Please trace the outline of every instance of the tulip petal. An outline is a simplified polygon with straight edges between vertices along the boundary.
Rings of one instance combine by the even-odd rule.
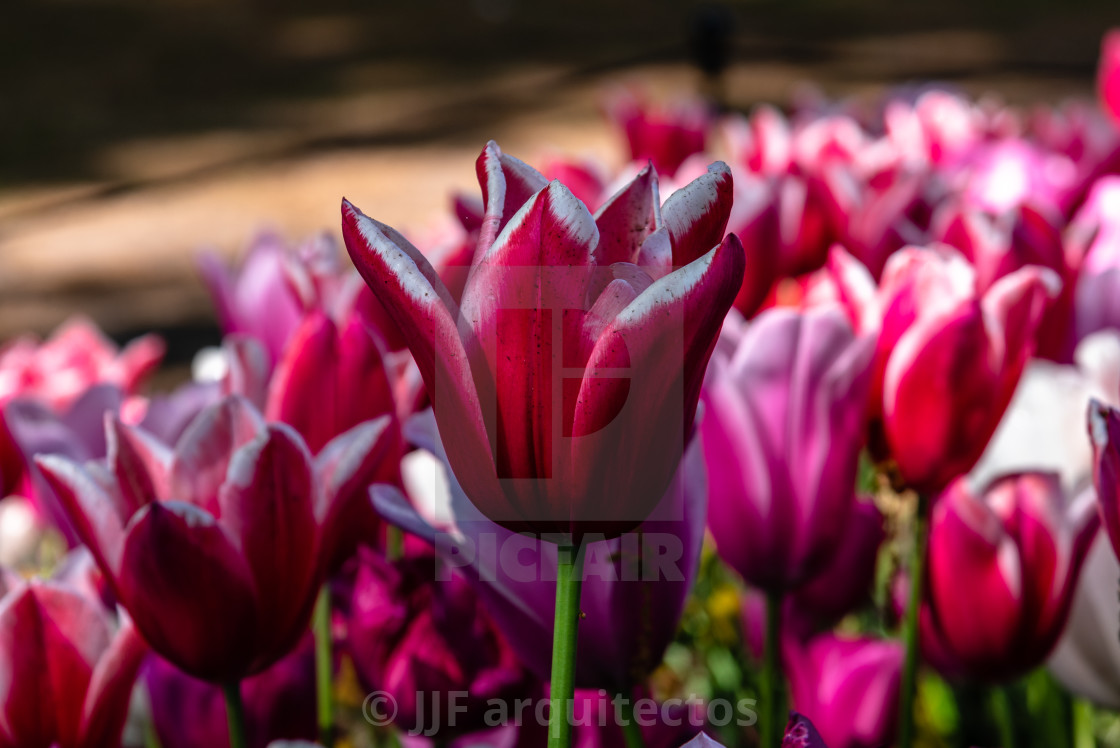
[[[649,496],[660,496],[676,470],[692,426],[702,378],[724,317],[738,292],[745,263],[742,246],[733,235],[698,260],[658,280],[626,307],[600,336],[589,359],[574,408],[571,459],[578,472],[571,476],[577,487],[572,493],[586,503],[572,507],[572,516],[618,521],[633,526],[648,514]],[[629,434],[657,432],[652,440],[634,440]],[[640,452],[620,452],[619,445],[642,445]],[[650,372],[662,372],[663,376],[645,376]],[[632,506],[625,497],[636,498]]]
[[[82,726],[80,746],[110,746],[118,744],[128,714],[134,681],[148,648],[130,620],[125,619],[93,671],[82,709]]]
[[[259,435],[264,427],[264,420],[248,401],[238,396],[230,396],[209,407],[196,417],[186,429],[175,447],[170,473],[169,497],[194,503],[208,510],[215,510],[219,491],[226,478],[229,462],[234,452]]]
[[[314,589],[318,554],[316,526],[313,508],[314,481],[310,454],[296,433],[285,424],[269,424],[265,433],[235,453],[230,463],[228,479],[221,488],[219,498],[222,526],[236,540],[252,574],[258,602],[257,616],[269,625],[264,629],[275,641],[258,641],[255,646],[268,657],[280,654],[298,638],[306,623],[302,615]]]
[[[150,502],[169,495],[169,476],[172,459],[172,451],[157,439],[141,429],[122,423],[119,418],[107,414],[106,420],[107,448],[107,462],[114,475],[126,508],[123,517],[130,517],[143,506]]]
[[[520,209],[478,263],[463,295],[462,312],[474,332],[467,352],[474,348],[485,357],[493,377],[496,397],[490,404],[483,399],[484,414],[489,404],[496,420],[497,475],[501,478],[551,478],[556,470],[553,433],[560,426],[553,402],[554,376],[562,341],[553,332],[567,310],[583,310],[592,254],[598,238],[598,229],[586,208],[560,182],[553,182]]]
[[[709,166],[707,173],[669,196],[661,209],[662,219],[670,234],[674,267],[681,267],[694,261],[721,243],[724,237],[733,201],[733,181],[730,169],[720,161]]]
[[[472,495],[495,497],[503,495],[496,481],[493,456],[470,364],[457,327],[458,309],[435,271],[421,253],[396,231],[365,216],[348,202],[343,202],[343,234],[350,255],[365,280],[381,297],[386,309],[405,336],[431,399],[436,404],[441,431],[458,436],[451,440],[449,450],[463,483],[471,487]]]
[[[257,595],[251,570],[230,537],[209,513],[195,505],[178,502],[154,502],[141,509],[127,529],[119,583],[122,602],[132,615],[135,624],[154,650],[190,674],[215,683],[245,676],[255,651]]]
[[[595,214],[595,220],[599,233],[599,241],[594,253],[594,263],[600,267],[606,267],[617,262],[635,263],[641,246],[645,239],[661,222],[661,215],[657,174],[648,164],[638,175],[606,202]]]
[[[476,162],[476,171],[483,196],[485,211],[479,233],[479,238],[474,259],[475,265],[490,247],[518,209],[534,194],[545,187],[548,182],[542,175],[529,165],[501,151],[496,142],[490,140]]]
[[[1093,481],[1096,491],[1104,524],[1113,548],[1120,549],[1120,411],[1093,399],[1090,404],[1088,416],[1090,435],[1093,447]]]
[[[120,570],[125,526],[131,518],[130,508],[117,491],[98,480],[90,472],[71,460],[53,455],[36,457],[36,463],[47,481],[58,497],[78,535],[87,546],[114,586]]]

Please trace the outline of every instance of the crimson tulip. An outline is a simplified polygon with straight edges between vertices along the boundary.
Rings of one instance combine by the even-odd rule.
[[[964,477],[951,485],[934,506],[930,529],[928,579],[921,616],[921,643],[924,656],[946,675],[990,682],[1008,681],[1043,663],[1065,626],[1079,572],[1099,525],[1091,491],[1070,498],[1055,473],[1025,473],[998,478],[978,491]]]
[[[107,420],[108,461],[83,465],[61,457],[40,457],[37,462],[137,628],[160,655],[194,677],[227,684],[266,668],[293,648],[306,629],[327,564],[351,502],[358,499],[387,451],[387,417],[361,424],[330,442],[313,460],[300,436],[284,424],[268,424],[246,400],[230,396],[199,414],[172,450],[138,428]]]
[[[528,165],[506,156],[491,142],[477,162],[487,208],[473,265],[460,304],[456,304],[428,261],[400,233],[363,215],[350,202],[343,202],[343,234],[354,263],[406,337],[432,401],[453,470],[469,497],[491,519],[515,531],[570,534],[577,542],[587,531],[616,536],[640,524],[666,490],[690,435],[701,379],[720,325],[740,286],[744,268],[743,249],[733,236],[723,239],[731,198],[731,175],[721,163],[661,204],[655,171],[646,168],[593,216],[560,182],[549,183]]]
[[[7,582],[0,578],[0,592],[7,586],[7,592],[0,599],[0,745],[4,748],[110,748],[120,743],[135,676],[147,649],[127,619],[116,629],[100,602],[65,584],[54,581]]]
[[[908,247],[891,256],[877,291],[869,295],[870,275],[840,251],[831,282],[841,288],[840,297],[862,331],[878,331],[878,344],[872,377],[871,414],[881,420],[886,444],[907,486],[932,495],[942,491],[953,479],[968,472],[979,459],[1007,407],[1025,365],[1035,349],[1035,335],[1048,303],[1060,290],[1060,279],[1049,269],[1031,265],[1005,275],[984,292],[978,288],[974,269],[958,251],[940,245],[929,248]]]

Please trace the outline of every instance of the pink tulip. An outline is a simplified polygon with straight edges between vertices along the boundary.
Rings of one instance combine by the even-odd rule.
[[[356,266],[405,334],[432,401],[453,470],[468,495],[489,518],[518,532],[618,535],[636,526],[665,492],[689,436],[703,372],[722,321],[741,284],[744,260],[741,245],[734,237],[723,238],[732,193],[730,174],[722,164],[660,204],[655,173],[646,168],[593,216],[560,182],[549,183],[529,166],[505,155],[491,142],[477,163],[487,207],[480,242],[461,303],[456,304],[428,261],[396,231],[367,217],[344,200],[342,232]]]
[[[8,590],[0,599],[0,745],[4,748],[106,748],[119,745],[134,680],[146,649],[130,622],[124,621],[117,631],[99,602],[60,582],[5,583],[0,578],[0,591]]]
[[[840,637],[832,634],[823,634],[805,643],[789,643],[785,649],[792,707],[812,721],[824,742],[833,748],[874,748],[891,744],[895,737],[898,708],[897,703],[904,649],[898,641]]]
[[[1051,270],[1029,265],[1000,278],[985,292],[977,288],[975,271],[962,255],[946,246],[927,248],[908,247],[891,257],[875,297],[867,298],[871,277],[852,261],[843,261],[844,272],[832,276],[861,330],[878,330],[879,339],[872,379],[871,414],[881,418],[886,445],[907,485],[934,494],[975,465],[1003,415],[1024,367],[1035,348],[1035,335],[1048,303],[1058,291],[1061,282]]]
[[[775,592],[792,590],[817,574],[838,548],[855,499],[855,481],[863,440],[873,338],[857,338],[844,316],[836,311],[815,310],[804,313],[772,309],[760,315],[735,344],[733,355],[716,354],[703,394],[705,410],[700,426],[709,478],[709,526],[721,556],[752,585]]]
[[[1113,29],[1107,32],[1103,38],[1097,76],[1098,95],[1103,108],[1113,117],[1115,121],[1120,121],[1120,30]]]
[[[92,386],[100,383],[116,385],[128,394],[134,394],[159,364],[164,352],[164,345],[158,337],[150,335],[139,338],[120,350],[89,321],[83,318],[75,318],[63,325],[46,341],[41,343],[30,336],[17,339],[0,348],[0,407],[18,397],[37,400],[56,410],[64,410]]]
[[[1043,663],[1065,626],[1078,574],[1099,525],[1090,491],[1070,500],[1055,473],[1026,473],[998,478],[981,491],[972,490],[965,478],[953,483],[934,505],[929,540],[928,582],[921,617],[921,644],[926,658],[947,675],[991,682],[1009,681]]]
[[[142,430],[108,420],[109,456],[106,463],[91,463],[84,467],[61,457],[40,457],[37,462],[125,608],[154,650],[185,672],[210,682],[229,682],[263,670],[291,650],[305,630],[327,564],[348,513],[348,503],[359,499],[387,451],[386,418],[361,424],[332,441],[313,460],[299,435],[283,424],[266,424],[260,414],[241,398],[227,398],[196,417],[172,451]]]
[[[436,728],[441,741],[482,729],[495,700],[506,704],[511,713],[514,700],[528,696],[534,681],[483,607],[472,586],[459,575],[440,580],[436,559],[429,554],[389,563],[367,548],[359,551],[360,564],[354,584],[347,627],[349,652],[364,688],[389,693],[396,701],[395,724],[404,730],[429,733]]]

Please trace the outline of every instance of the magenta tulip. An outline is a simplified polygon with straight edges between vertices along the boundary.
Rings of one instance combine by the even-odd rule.
[[[478,160],[478,168],[487,210],[473,267],[460,304],[456,304],[428,261],[396,231],[363,215],[347,201],[343,205],[343,236],[357,268],[406,336],[432,401],[453,470],[468,495],[489,518],[515,531],[571,534],[576,541],[588,532],[617,535],[640,524],[663,494],[675,472],[690,433],[702,376],[720,325],[740,286],[744,265],[742,246],[734,237],[723,238],[731,197],[731,174],[720,164],[660,205],[655,172],[646,168],[593,216],[560,182],[547,183],[534,169],[505,155],[491,142]]]
[[[1120,410],[1093,399],[1089,408],[1089,428],[1093,449],[1093,482],[1099,503],[1100,515],[1114,550],[1120,557]]]
[[[210,682],[229,682],[263,670],[291,650],[305,631],[326,566],[351,502],[357,500],[387,451],[386,418],[362,424],[332,441],[313,460],[299,435],[283,424],[268,424],[245,400],[231,396],[204,411],[185,432],[173,452],[144,431],[110,419],[108,423],[109,456],[107,462],[82,465],[59,457],[39,458],[38,463],[125,608],[153,649],[185,672]]]
[[[264,748],[272,741],[284,739],[313,739],[316,735],[314,652],[313,637],[308,633],[294,651],[261,673],[243,680],[240,686],[246,712],[248,748]],[[226,707],[221,688],[186,675],[164,660],[154,656],[149,658],[143,669],[142,681],[147,688],[153,727],[162,748],[229,748]]]
[[[898,641],[843,637],[832,634],[823,634],[805,643],[790,643],[785,649],[792,707],[810,719],[826,743],[833,748],[875,748],[892,744],[895,738],[898,709],[897,705],[904,649]]]
[[[114,624],[99,602],[60,582],[33,582],[13,584],[0,600],[0,745],[4,748],[114,748],[119,745],[135,676],[147,649],[128,620],[114,632]],[[0,590],[7,586],[0,578]]]
[[[973,490],[964,477],[951,485],[934,506],[929,539],[928,583],[921,615],[921,643],[925,657],[946,675],[990,682],[1008,681],[1041,664],[1054,646],[1066,623],[1078,575],[1099,523],[1091,492],[1085,491],[1075,499],[1068,497],[1055,473],[1026,473],[998,478],[981,491]]]
[[[721,556],[751,585],[774,592],[788,592],[815,576],[837,550],[855,500],[855,482],[864,429],[873,339],[857,337],[845,317],[837,311],[815,310],[803,313],[772,309],[760,315],[733,344],[733,355],[716,354],[703,392],[705,412],[700,427],[709,479],[709,527]],[[724,335],[735,335],[729,326]]]
[[[458,574],[441,580],[436,557],[425,555],[389,563],[370,550],[361,548],[347,627],[348,647],[359,678],[368,691],[383,691],[394,697],[396,709],[395,723],[403,730],[447,739],[485,728],[485,717],[496,701],[505,703],[510,712],[515,699],[527,697],[535,682],[488,615],[471,585]]]

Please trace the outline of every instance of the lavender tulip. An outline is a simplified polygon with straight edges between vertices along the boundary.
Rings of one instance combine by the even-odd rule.
[[[784,310],[765,311],[738,339],[730,339],[733,355],[715,354],[703,395],[705,410],[700,428],[708,473],[710,500],[709,527],[721,555],[751,585],[777,593],[794,589],[820,572],[839,546],[855,500],[855,479],[863,436],[873,339],[857,337],[841,313],[817,310],[803,314]]]

